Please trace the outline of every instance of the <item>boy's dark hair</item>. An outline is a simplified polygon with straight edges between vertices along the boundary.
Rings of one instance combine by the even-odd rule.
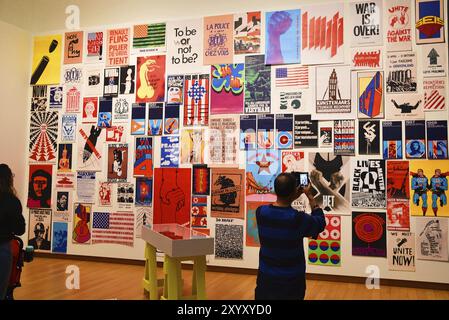
[[[296,190],[296,178],[293,174],[289,173],[281,173],[281,174],[277,176],[275,180],[274,185],[275,192],[278,197],[286,198],[293,194]]]

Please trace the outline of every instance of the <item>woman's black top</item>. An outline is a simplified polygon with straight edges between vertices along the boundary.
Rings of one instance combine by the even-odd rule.
[[[6,242],[12,239],[13,235],[17,235],[19,236],[25,234],[25,222],[24,218],[22,214],[22,206],[19,199],[15,196],[11,194],[0,194],[0,243]]]

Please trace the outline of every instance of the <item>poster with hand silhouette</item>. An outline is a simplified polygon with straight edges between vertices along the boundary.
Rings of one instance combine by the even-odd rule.
[[[419,120],[424,119],[424,113],[423,109],[424,101],[422,94],[409,94],[401,95],[390,95],[392,94],[386,96],[386,105],[385,109],[386,113],[385,118],[388,120]]]
[[[190,223],[191,201],[192,196],[191,195],[191,168],[157,168],[154,170],[153,213],[153,224],[175,223],[188,227]]]

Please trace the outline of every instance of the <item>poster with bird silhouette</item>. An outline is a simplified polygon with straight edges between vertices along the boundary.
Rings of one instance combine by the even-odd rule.
[[[30,81],[30,85],[38,85],[59,84],[61,80],[61,71],[62,39],[62,35],[56,34],[57,35],[38,36],[34,37],[32,68],[32,75]]]
[[[315,153],[311,152],[309,155],[309,162],[308,166],[310,174],[311,188],[312,193],[318,205],[323,208],[325,213],[329,213],[343,215],[349,215],[351,211],[350,206],[350,165],[349,156],[336,155],[332,153]]]
[[[265,50],[265,61],[266,65],[281,64],[300,63],[301,49],[301,12],[300,8],[295,10],[288,10],[265,12],[265,39],[266,43]]]
[[[251,150],[247,151],[246,176],[246,193],[247,201],[275,201],[274,188],[274,180],[281,171],[281,155],[279,150],[271,149],[260,149],[258,150]]]
[[[210,111],[211,115],[218,114],[239,114],[243,113],[244,87],[244,82],[245,76],[244,71],[244,63],[238,64],[229,64],[211,65],[211,102]]]
[[[105,130],[95,125],[91,124],[84,124],[79,127],[77,135],[77,147],[78,149],[77,166],[79,170],[92,171],[101,171],[102,167],[103,147],[105,139]]]
[[[32,112],[30,122],[29,158],[29,162],[38,162],[55,163],[57,159],[57,149],[58,127],[58,112],[52,112]]]
[[[153,224],[159,224],[174,223],[188,227],[190,223],[191,203],[192,194],[191,193],[191,168],[156,168],[154,171],[154,177]]]
[[[221,168],[213,168],[211,171],[211,217],[218,218],[231,218],[244,219],[245,214],[244,209],[244,203],[245,193],[244,189],[245,181],[245,170],[241,169]]]
[[[166,59],[165,55],[158,55],[154,56],[137,57],[136,88],[136,103],[151,102],[163,102],[165,98],[165,65]]]

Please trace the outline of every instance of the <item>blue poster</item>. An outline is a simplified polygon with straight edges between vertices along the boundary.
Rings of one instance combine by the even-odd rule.
[[[179,163],[179,136],[162,136],[161,139],[161,160],[160,167],[163,168],[174,167],[178,167]]]
[[[59,222],[54,222],[53,225],[53,236],[52,247],[52,251],[56,253],[67,253],[67,223]]]
[[[267,65],[276,64],[300,63],[301,41],[301,10],[297,9],[298,10],[275,11],[266,13],[266,24],[265,37],[266,41],[265,50],[265,62]]]

